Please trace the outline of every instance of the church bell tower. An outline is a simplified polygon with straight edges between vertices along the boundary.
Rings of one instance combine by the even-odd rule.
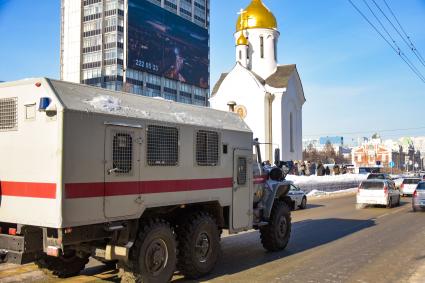
[[[252,0],[248,7],[241,11],[236,26],[236,31],[234,35],[236,42],[236,61],[262,78],[266,79],[277,70],[277,44],[280,33],[277,29],[277,23],[276,19],[270,10],[265,6],[261,0]]]

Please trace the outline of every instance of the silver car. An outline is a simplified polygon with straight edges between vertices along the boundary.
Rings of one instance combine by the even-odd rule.
[[[394,182],[382,179],[370,179],[362,182],[359,187],[356,197],[356,203],[358,208],[362,208],[368,205],[383,205],[389,208],[400,205],[400,195],[399,191],[395,187]]]
[[[412,207],[414,212],[418,211],[419,210],[424,210],[425,208],[425,182],[423,181],[419,183],[418,184],[415,191],[414,190],[412,201]]]
[[[291,199],[293,203],[293,207],[291,208],[296,209],[296,208],[305,209],[307,206],[307,196],[305,192],[293,184],[290,185],[290,191],[289,189],[288,195]]]

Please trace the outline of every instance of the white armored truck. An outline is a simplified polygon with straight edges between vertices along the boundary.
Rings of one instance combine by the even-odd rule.
[[[219,240],[222,228],[234,233],[254,228],[260,230],[262,243],[266,250],[275,251],[286,248],[291,232],[290,199],[287,195],[289,183],[285,181],[282,166],[262,168],[258,143],[253,142],[252,132],[237,114],[157,99],[42,78],[0,84],[0,260],[22,264],[32,262],[60,277],[74,276],[83,269],[90,256],[104,262],[117,263],[124,279],[139,282],[168,282],[177,269],[188,278],[199,278],[212,270],[219,256]]]

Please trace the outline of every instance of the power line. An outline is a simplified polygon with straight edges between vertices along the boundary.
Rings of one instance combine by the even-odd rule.
[[[413,47],[412,46],[400,32],[399,30],[393,23],[381,8],[375,0],[372,0],[375,5],[379,10],[382,14],[387,20],[398,34],[402,39],[407,46],[417,58],[421,64],[425,67],[425,63],[423,59],[415,52],[415,48]],[[408,37],[407,34],[406,37]],[[397,19],[396,21],[398,22]]]
[[[425,83],[425,79],[421,74],[416,71],[414,67],[410,64],[409,63],[410,60],[406,60],[405,55],[401,51],[396,49],[389,41],[378,29],[367,17],[352,1],[353,0],[348,0],[350,3],[355,9],[372,27],[381,37],[391,48],[409,67],[419,78],[423,83]]]
[[[410,36],[407,34],[405,30],[401,24],[393,11],[388,4],[386,0],[383,0],[383,1],[390,12],[396,21],[402,31],[408,40],[410,44],[410,46],[412,50],[416,54],[420,57],[422,62],[425,62],[425,61],[421,54],[414,44],[411,40]]]
[[[363,134],[379,132],[379,133],[394,132],[407,131],[412,130],[416,130],[425,129],[425,126],[421,126],[423,127],[408,128],[388,129],[383,129],[385,130],[379,129],[369,130],[354,132],[343,132],[330,134],[328,133],[309,134],[304,136],[312,137],[313,136],[329,136],[348,135]]]
[[[421,79],[425,80],[425,78],[422,74],[413,63],[404,53],[399,46],[396,41],[391,35],[377,15],[375,13],[366,0],[363,0],[364,3],[381,26],[393,43],[395,47],[393,49],[397,50],[398,55],[405,59],[406,60],[408,64]],[[375,1],[376,0],[372,0],[381,12],[395,29],[399,33],[400,37],[401,35],[395,27]],[[406,41],[405,41],[408,46],[408,48],[410,48]],[[405,39],[402,36],[403,40]]]

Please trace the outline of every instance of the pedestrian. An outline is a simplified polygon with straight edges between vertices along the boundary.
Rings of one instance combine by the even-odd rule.
[[[306,166],[305,162],[302,162],[300,168],[300,170],[301,176],[305,176],[306,174]]]
[[[335,164],[333,169],[334,173],[334,175],[339,175],[340,173],[340,169],[339,165]]]
[[[295,162],[294,165],[294,173],[293,171],[294,175],[298,176],[299,175],[299,171],[298,162]]]
[[[316,175],[316,164],[315,162],[311,162],[311,164],[309,168],[310,174],[311,175]]]
[[[329,166],[326,166],[325,171],[325,175],[330,175],[330,170]]]
[[[325,169],[321,161],[319,161],[317,167],[317,176],[324,176],[325,174]]]
[[[307,161],[306,165],[305,163],[305,169],[306,167],[305,172],[306,176],[310,176],[310,165],[311,167],[310,161]]]

